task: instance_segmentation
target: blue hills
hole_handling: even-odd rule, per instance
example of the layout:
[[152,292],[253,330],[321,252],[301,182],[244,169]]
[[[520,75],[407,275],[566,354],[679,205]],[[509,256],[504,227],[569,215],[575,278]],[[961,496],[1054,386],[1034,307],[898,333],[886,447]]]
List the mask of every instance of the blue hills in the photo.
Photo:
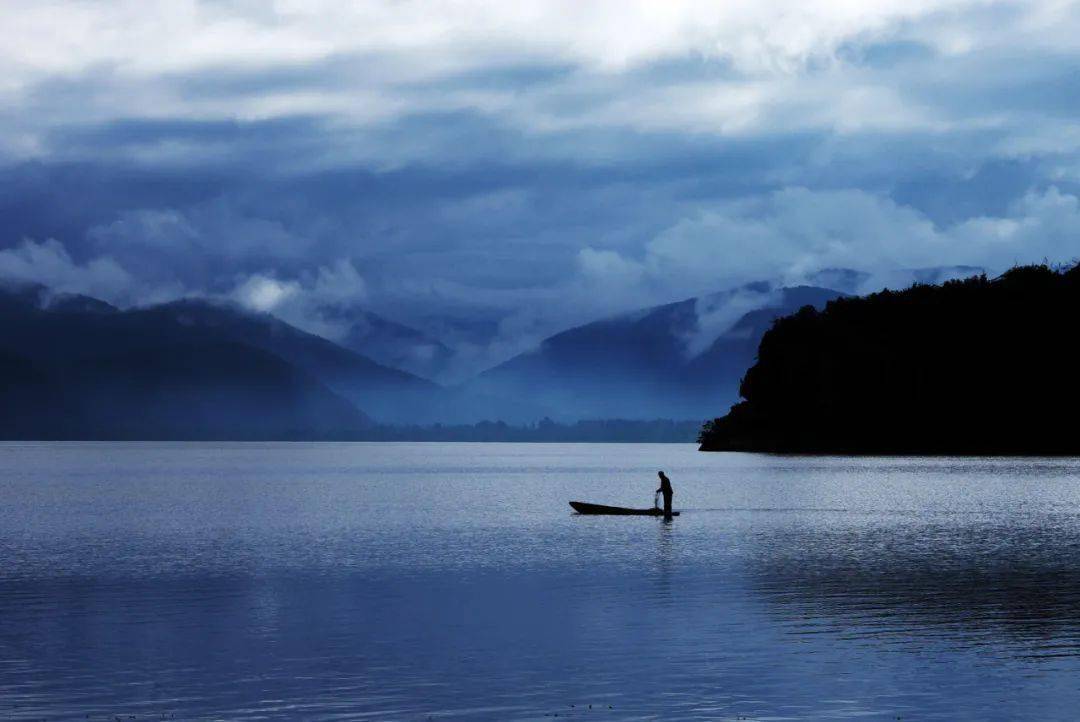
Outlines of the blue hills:
[[353,434],[373,425],[369,416],[322,384],[314,375],[268,352],[222,334],[213,334],[155,312],[124,312],[89,297],[61,296],[42,304],[46,292],[38,286],[0,292],[0,402],[6,410],[0,418],[0,434],[5,438],[40,439],[255,439],[315,438]]
[[536,348],[487,371],[468,384],[467,389],[493,396],[541,400],[561,419],[592,418],[617,418],[638,419],[663,418],[706,419],[737,400],[740,379],[754,359],[759,341],[775,319],[809,305],[819,308],[843,293],[829,289],[809,286],[781,287],[758,282],[729,291],[639,310],[576,327],[547,338]]
[[[486,419],[526,425],[547,417],[571,424],[582,419],[706,419],[736,400],[740,378],[753,362],[759,340],[775,319],[808,304],[818,309],[841,292],[810,286],[784,288],[762,283],[607,318],[553,335],[532,351],[515,357],[460,386],[447,387],[387,362],[417,369],[425,362],[444,362],[450,350],[420,332],[370,314],[349,319],[353,332],[339,344],[306,332],[268,314],[252,312],[232,304],[202,299],[187,299],[148,307],[120,309],[88,296],[57,294],[33,284],[0,286],[0,401],[9,411],[0,422],[2,438],[144,439],[291,439],[376,438],[379,425],[473,424]],[[416,358],[414,348],[431,348]]]

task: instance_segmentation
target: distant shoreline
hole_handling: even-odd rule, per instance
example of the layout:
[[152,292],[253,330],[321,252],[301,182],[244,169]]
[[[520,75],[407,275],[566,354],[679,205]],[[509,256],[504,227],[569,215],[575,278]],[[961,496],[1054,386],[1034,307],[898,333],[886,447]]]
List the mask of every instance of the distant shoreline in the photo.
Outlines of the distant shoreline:
[[302,432],[267,435],[235,433],[231,434],[176,434],[114,433],[110,434],[7,436],[0,440],[35,442],[57,441],[88,442],[97,441],[200,442],[414,442],[554,443],[694,443],[700,426],[699,421],[675,421],[662,419],[649,421],[611,420],[590,420],[567,424],[546,420],[533,425],[512,425],[501,422],[482,422],[471,425],[396,426],[380,425],[360,430],[351,430],[338,433],[306,433]]

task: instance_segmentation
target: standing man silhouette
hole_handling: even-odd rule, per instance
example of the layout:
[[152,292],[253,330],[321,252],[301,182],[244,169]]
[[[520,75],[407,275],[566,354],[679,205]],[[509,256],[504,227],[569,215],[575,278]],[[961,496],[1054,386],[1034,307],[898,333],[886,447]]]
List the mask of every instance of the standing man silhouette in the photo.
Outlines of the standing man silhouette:
[[662,493],[664,498],[664,515],[666,519],[672,519],[672,500],[674,492],[670,481],[663,471],[659,471],[658,475],[660,479],[660,486],[656,493]]

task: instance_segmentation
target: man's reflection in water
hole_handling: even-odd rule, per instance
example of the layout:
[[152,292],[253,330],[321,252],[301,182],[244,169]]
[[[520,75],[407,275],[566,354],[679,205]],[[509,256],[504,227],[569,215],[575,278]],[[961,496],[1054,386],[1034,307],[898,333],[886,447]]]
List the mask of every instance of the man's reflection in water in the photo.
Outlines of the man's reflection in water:
[[657,572],[655,576],[657,580],[656,596],[659,601],[670,602],[672,598],[672,576],[674,563],[673,558],[677,541],[675,537],[675,526],[671,518],[662,518],[658,524],[659,532],[656,567]]

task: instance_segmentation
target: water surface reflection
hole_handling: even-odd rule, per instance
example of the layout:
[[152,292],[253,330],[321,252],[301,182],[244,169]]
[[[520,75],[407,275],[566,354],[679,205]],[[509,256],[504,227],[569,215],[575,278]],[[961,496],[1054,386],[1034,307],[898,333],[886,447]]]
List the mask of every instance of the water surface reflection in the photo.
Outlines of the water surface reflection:
[[865,637],[890,638],[909,644],[941,639],[951,644],[994,647],[997,653],[1043,659],[1080,654],[1080,516],[1052,514],[1042,516],[987,520],[978,515],[966,520],[909,520],[892,524],[871,523],[863,527],[802,527],[771,531],[755,539],[761,545],[748,563],[755,591],[772,606],[773,613],[802,627],[802,633],[832,631],[852,638]]
[[[0,717],[19,720],[60,719],[350,719],[661,719],[1018,718],[1069,719],[1080,702],[1077,687],[1080,604],[1080,463],[1065,460],[825,459],[698,454],[690,447],[635,445],[171,444],[0,444]],[[565,505],[572,497],[636,507],[649,501],[657,467],[669,470],[684,514],[676,519],[575,517]]]

